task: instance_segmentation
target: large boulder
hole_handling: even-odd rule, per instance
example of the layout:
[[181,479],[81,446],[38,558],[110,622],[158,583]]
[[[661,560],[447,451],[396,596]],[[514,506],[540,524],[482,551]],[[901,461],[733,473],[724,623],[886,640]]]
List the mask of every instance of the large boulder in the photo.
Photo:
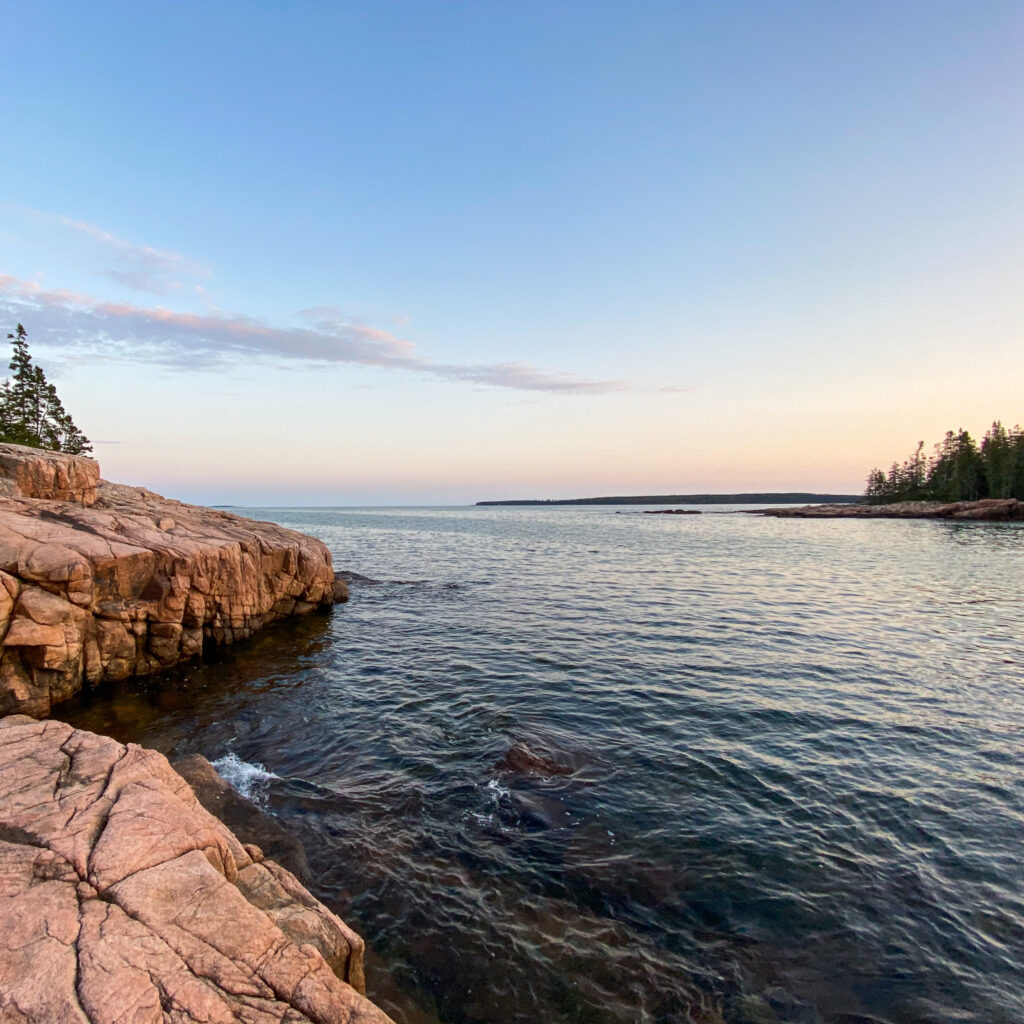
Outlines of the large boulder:
[[[320,541],[273,524],[163,498],[145,489],[112,484],[94,477],[88,503],[35,493],[0,495],[0,713],[49,714],[51,707],[89,684],[158,672],[200,654],[205,644],[226,644],[246,637],[276,618],[306,613],[347,598],[347,588],[334,578],[330,553]],[[19,475],[43,479],[37,464],[53,465],[53,480],[82,480],[79,463],[99,470],[91,459],[0,445],[0,467],[12,461],[8,483]]]
[[394,1024],[363,996],[363,940],[305,890],[296,878],[253,846],[243,846],[227,828],[201,806],[188,785],[158,752],[77,730],[63,723],[12,716],[0,721],[0,1021],[22,1024],[102,1024],[117,1022],[206,1022]]

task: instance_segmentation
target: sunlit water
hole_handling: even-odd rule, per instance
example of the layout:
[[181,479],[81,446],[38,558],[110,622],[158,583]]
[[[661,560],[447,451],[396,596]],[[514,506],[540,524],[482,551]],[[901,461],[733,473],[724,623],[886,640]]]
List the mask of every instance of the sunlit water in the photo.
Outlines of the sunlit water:
[[[353,584],[351,602],[330,615],[277,626],[232,652],[153,684],[122,687],[58,710],[76,724],[181,755],[198,750],[243,784],[306,842],[316,892],[361,931],[407,997],[447,1024],[643,1024],[684,1021],[771,1022],[1018,1022],[1024,1019],[1024,528],[998,524],[773,520],[743,515],[646,516],[624,508],[539,508],[250,511],[324,539],[337,565],[382,582]],[[496,767],[515,741],[552,759],[564,774],[524,777]]]

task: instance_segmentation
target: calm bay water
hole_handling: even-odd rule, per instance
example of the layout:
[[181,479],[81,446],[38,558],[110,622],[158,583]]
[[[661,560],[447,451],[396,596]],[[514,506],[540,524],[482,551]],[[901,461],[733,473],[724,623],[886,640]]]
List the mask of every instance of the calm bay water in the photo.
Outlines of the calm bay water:
[[[1010,524],[772,520],[741,515],[645,516],[627,508],[252,509],[246,513],[322,537],[337,564],[380,582],[353,583],[351,602],[328,616],[280,626],[214,660],[154,684],[126,685],[57,709],[70,722],[180,755],[196,750],[233,772],[306,843],[317,892],[363,933],[394,982],[375,993],[399,1019],[465,1024],[649,1024],[686,1021],[769,1022],[1020,1022],[1024,1014],[1024,528]],[[514,742],[552,761],[548,775],[515,774],[498,767]]]

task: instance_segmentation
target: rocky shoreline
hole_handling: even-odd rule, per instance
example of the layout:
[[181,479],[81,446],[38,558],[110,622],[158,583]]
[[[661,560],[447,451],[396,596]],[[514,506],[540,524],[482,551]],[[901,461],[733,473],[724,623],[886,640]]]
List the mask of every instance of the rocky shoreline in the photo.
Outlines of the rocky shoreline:
[[318,540],[278,526],[167,499],[146,490],[104,482],[91,459],[2,444],[0,448],[0,1023],[9,1024],[104,1024],[116,1022],[245,1022],[249,1024],[395,1024],[365,996],[363,940],[305,889],[298,876],[307,872],[302,844],[227,785],[201,756],[186,758],[174,769],[162,754],[42,718],[78,691],[106,682],[161,671],[201,654],[204,646],[232,643],[283,617],[326,609],[349,596],[345,581],[334,576],[330,551]]
[[1012,499],[984,499],[975,501],[943,502],[926,501],[885,504],[857,504],[819,505],[753,510],[746,513],[781,518],[850,518],[857,519],[902,518],[938,519],[970,521],[1009,522],[1024,522],[1024,501]]

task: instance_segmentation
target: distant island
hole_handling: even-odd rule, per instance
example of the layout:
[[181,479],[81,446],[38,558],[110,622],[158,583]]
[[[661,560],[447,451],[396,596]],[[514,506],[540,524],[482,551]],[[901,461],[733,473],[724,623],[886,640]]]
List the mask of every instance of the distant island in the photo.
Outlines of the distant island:
[[837,504],[862,502],[864,495],[834,494],[819,494],[807,492],[756,492],[758,493],[613,496],[565,499],[533,499],[477,501],[476,506],[596,505],[626,505],[727,504],[803,504],[820,503]]

